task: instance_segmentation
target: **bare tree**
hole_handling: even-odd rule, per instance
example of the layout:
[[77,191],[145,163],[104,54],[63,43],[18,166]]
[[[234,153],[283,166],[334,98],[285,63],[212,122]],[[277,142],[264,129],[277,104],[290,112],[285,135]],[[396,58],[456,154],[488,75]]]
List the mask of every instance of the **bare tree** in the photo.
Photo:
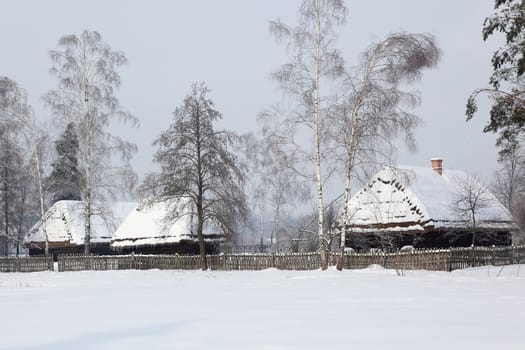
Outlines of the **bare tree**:
[[28,210],[31,204],[29,198],[32,190],[31,186],[34,181],[31,176],[32,172],[32,168],[27,160],[22,160],[18,181],[18,200],[15,202],[17,215],[15,216],[16,238],[15,236],[16,256],[20,255],[23,238],[27,232],[28,226],[26,226],[28,213],[29,215],[32,210]]
[[281,119],[282,126],[280,129],[287,132],[290,143],[295,143],[294,137],[300,128],[311,130],[313,150],[307,153],[306,159],[314,166],[315,182],[316,186],[318,215],[317,224],[321,258],[321,267],[324,271],[327,267],[327,260],[324,233],[324,221],[323,186],[325,179],[322,173],[322,160],[327,156],[323,151],[323,136],[326,126],[326,117],[331,107],[332,100],[330,96],[330,82],[341,76],[343,69],[343,61],[339,51],[334,47],[336,35],[335,29],[345,22],[347,10],[342,0],[303,0],[299,9],[299,25],[295,27],[288,26],[279,20],[270,23],[270,29],[276,38],[278,42],[285,42],[292,61],[282,66],[274,75],[275,80],[279,83],[282,90],[295,100],[297,107],[293,112]]
[[489,186],[485,184],[478,178],[475,176],[469,175],[467,176],[456,180],[458,187],[458,192],[452,203],[452,207],[460,219],[465,220],[465,225],[472,236],[471,243],[473,247],[478,240],[477,238],[478,224],[479,224],[478,217],[481,211],[494,205],[494,200],[489,190]]
[[17,175],[16,167],[20,162],[21,151],[17,141],[19,140],[18,135],[14,132],[18,132],[20,124],[18,116],[21,108],[20,101],[20,92],[15,82],[6,77],[0,77],[0,189],[1,227],[2,231],[0,235],[2,238],[0,249],[6,257],[9,253],[9,242],[14,230],[12,220],[16,195],[15,183]]
[[3,129],[0,138],[0,181],[1,185],[0,190],[1,202],[0,202],[2,234],[3,238],[3,244],[0,250],[2,250],[6,256],[9,254],[9,242],[13,239],[16,228],[16,224],[14,218],[16,214],[16,203],[18,199],[18,178],[19,172],[18,166],[21,162],[22,150],[13,139],[14,137],[13,133]]
[[[3,214],[4,231],[7,239],[11,227],[17,229],[17,255],[19,251],[19,247],[22,233],[28,226],[26,215],[31,212],[25,208],[28,194],[28,187],[33,178],[27,174],[28,168],[35,169],[30,173],[35,175],[39,195],[40,215],[43,225],[43,230],[45,238],[45,253],[48,254],[48,242],[45,222],[44,193],[42,181],[43,173],[41,161],[41,155],[40,142],[43,134],[36,127],[32,110],[27,101],[27,93],[20,88],[16,82],[6,77],[0,77],[0,103],[2,146],[1,158],[2,170]],[[33,166],[29,164],[24,156],[27,152],[30,156]]]
[[415,150],[415,141],[414,130],[420,123],[420,117],[408,111],[420,103],[418,92],[402,90],[406,85],[418,81],[421,77],[423,69],[437,66],[440,56],[440,51],[431,35],[423,34],[393,33],[382,41],[372,45],[363,53],[360,65],[348,72],[343,91],[348,91],[339,108],[338,113],[334,113],[335,144],[343,149],[341,158],[344,162],[345,184],[341,217],[342,228],[340,243],[340,258],[336,267],[342,270],[345,247],[345,225],[348,219],[348,206],[351,182],[357,168],[375,163],[380,164],[390,163],[396,149],[393,142],[398,136],[402,136],[410,150]]
[[[525,166],[522,148],[518,144],[500,157],[500,168],[495,174],[494,182],[492,186],[493,192],[498,199],[511,213],[514,219],[522,231],[525,227]],[[518,231],[514,233],[513,242],[520,242],[523,238],[523,233]]]
[[85,230],[84,251],[86,255],[90,253],[91,219],[92,215],[104,215],[108,206],[107,200],[130,190],[136,184],[136,176],[128,162],[136,151],[136,145],[110,133],[107,128],[114,122],[129,123],[133,126],[138,126],[138,120],[128,112],[122,109],[115,93],[121,82],[117,69],[127,61],[122,52],[112,50],[102,39],[97,31],[83,31],[80,36],[72,35],[63,36],[58,43],[59,50],[49,52],[53,65],[50,71],[58,80],[57,90],[50,90],[43,99],[63,126],[73,121],[78,128],[80,156],[80,167],[83,179],[82,198],[84,205],[84,226]]
[[318,214],[316,209],[312,212],[296,216],[294,226],[284,230],[283,235],[288,244],[288,252],[296,253],[299,252],[310,252],[319,250],[319,245],[317,223],[317,218]]
[[516,147],[501,160],[501,167],[496,174],[496,182],[494,186],[496,195],[503,205],[512,212],[514,212],[514,208],[519,195],[525,193],[525,183],[523,177],[525,174],[525,170],[521,153],[521,147]]
[[249,138],[251,144],[247,158],[254,184],[252,197],[259,212],[260,220],[263,220],[263,216],[272,216],[273,224],[270,239],[273,250],[281,251],[280,242],[280,234],[283,228],[282,222],[283,218],[289,215],[291,209],[299,207],[310,197],[309,184],[293,167],[296,162],[291,153],[287,151],[285,141],[278,137],[275,132],[271,130],[270,125],[264,125],[261,136],[244,136]]
[[280,250],[279,243],[282,223],[282,218],[287,212],[286,208],[292,208],[296,207],[305,201],[309,196],[309,189],[303,178],[299,178],[297,174],[291,166],[294,162],[285,151],[280,144],[272,141],[270,136],[263,140],[263,153],[265,156],[263,160],[263,165],[267,171],[267,189],[270,201],[270,205],[273,209],[273,224],[271,244],[275,236],[276,250]]
[[341,236],[337,229],[338,219],[338,210],[341,206],[340,198],[337,200],[333,201],[328,205],[326,207],[324,217],[325,215],[325,232],[327,232],[325,240],[326,240],[326,244],[327,250],[330,256],[332,256],[332,252],[335,250],[334,247],[340,246],[340,242],[338,242]]
[[[45,204],[44,173],[41,153],[43,140],[46,136],[43,131],[38,129],[34,119],[32,110],[28,107],[27,113],[22,115],[22,121],[24,126],[23,130],[25,131],[25,137],[30,146],[31,152],[31,157],[32,157],[35,170],[38,194],[39,209],[42,226],[42,231],[44,235],[45,243],[44,252],[47,257],[49,254],[49,244],[47,232],[47,227],[45,213],[46,213]],[[26,189],[21,189],[21,198],[23,202],[25,202],[26,194]]]
[[256,217],[257,235],[257,239],[260,240],[260,248],[264,248],[264,242],[265,220],[267,213],[267,207],[268,195],[267,193],[268,179],[266,170],[263,166],[263,155],[261,141],[257,136],[252,133],[248,133],[241,136],[239,145],[240,147],[239,156],[243,158],[239,161],[246,165],[247,171],[250,175],[247,179],[245,186],[245,192],[247,196],[250,208]]
[[[194,83],[190,94],[186,96],[182,105],[175,110],[173,124],[153,143],[159,147],[153,160],[161,166],[160,173],[149,174],[141,187],[141,192],[149,196],[152,201],[172,202],[176,205],[186,203],[196,209],[197,221],[197,235],[199,243],[202,270],[207,269],[206,253],[203,233],[205,226],[221,230],[229,237],[235,234],[237,222],[246,217],[246,202],[243,189],[244,173],[233,153],[228,148],[238,137],[231,132],[215,130],[214,123],[222,118],[221,114],[215,109],[213,101],[206,96],[209,90],[204,83]],[[166,221],[174,221],[180,218],[181,212],[172,211]]]

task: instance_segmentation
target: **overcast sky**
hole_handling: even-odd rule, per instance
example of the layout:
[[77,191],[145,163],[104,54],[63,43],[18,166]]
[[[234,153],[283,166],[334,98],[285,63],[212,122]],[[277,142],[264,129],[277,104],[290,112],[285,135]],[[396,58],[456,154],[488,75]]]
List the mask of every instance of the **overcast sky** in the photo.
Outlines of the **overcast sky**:
[[[130,62],[121,70],[122,86],[117,94],[122,105],[140,119],[141,127],[135,130],[119,129],[122,133],[138,145],[139,152],[132,163],[140,175],[153,169],[151,160],[154,150],[150,143],[171,123],[173,111],[189,91],[192,81],[205,81],[212,90],[211,96],[224,117],[223,126],[241,132],[256,130],[256,116],[260,111],[281,100],[281,94],[268,76],[287,60],[282,46],[277,45],[268,32],[268,21],[279,18],[288,23],[295,23],[299,0],[254,0],[118,1],[96,0],[87,1],[53,0],[14,1],[0,0],[1,9],[0,31],[1,35],[0,74],[15,80],[27,91],[38,118],[50,119],[50,112],[42,107],[41,97],[47,90],[55,87],[56,81],[48,72],[50,65],[48,50],[56,48],[57,39],[66,34],[80,34],[83,29],[97,30],[114,50],[122,50]],[[343,50],[348,64],[355,64],[360,52],[371,43],[394,31],[425,32],[435,35],[444,55],[438,69],[426,72],[421,83],[417,85],[422,95],[422,106],[416,110],[425,122],[417,133],[419,149],[417,153],[411,154],[401,147],[398,159],[401,164],[429,166],[431,157],[444,157],[444,167],[461,169],[489,179],[497,167],[497,152],[494,146],[495,136],[481,133],[487,121],[488,104],[483,102],[476,119],[467,124],[464,116],[465,104],[470,91],[486,85],[491,71],[490,58],[501,39],[481,41],[482,20],[493,12],[493,0],[365,0],[347,2],[349,12],[348,23],[342,28],[338,45]]]

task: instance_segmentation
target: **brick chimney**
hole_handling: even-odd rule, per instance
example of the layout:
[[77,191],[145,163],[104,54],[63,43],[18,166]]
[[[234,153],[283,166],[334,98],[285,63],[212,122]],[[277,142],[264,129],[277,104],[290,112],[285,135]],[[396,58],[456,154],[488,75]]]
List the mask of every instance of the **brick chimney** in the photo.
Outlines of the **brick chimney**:
[[431,160],[432,168],[434,171],[440,175],[442,175],[442,163],[444,161],[440,158],[432,158]]

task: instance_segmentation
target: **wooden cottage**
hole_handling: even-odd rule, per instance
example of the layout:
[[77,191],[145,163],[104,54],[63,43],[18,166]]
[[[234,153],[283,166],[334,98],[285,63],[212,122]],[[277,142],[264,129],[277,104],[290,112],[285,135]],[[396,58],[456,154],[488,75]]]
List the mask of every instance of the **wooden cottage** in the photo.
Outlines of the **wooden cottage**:
[[462,171],[450,170],[442,170],[442,159],[432,159],[433,168],[413,167],[403,167],[399,168],[385,167],[371,178],[365,187],[355,194],[349,201],[349,218],[347,222],[346,246],[357,249],[376,248],[393,249],[408,245],[420,248],[462,246],[470,246],[474,237],[474,245],[510,245],[512,233],[518,230],[509,212],[486,188],[480,196],[480,201],[485,204],[475,209],[475,224],[470,215],[463,215],[464,208],[459,208],[458,200],[467,195],[464,184],[474,181],[475,188],[481,188],[481,184]]
[[[131,253],[152,254],[199,254],[199,246],[196,231],[196,219],[189,203],[181,201],[177,202],[163,202],[144,203],[134,208],[114,233],[111,242],[111,248],[123,254]],[[216,252],[219,244],[225,236],[204,231],[204,236],[207,254]]]
[[[49,245],[49,252],[55,256],[58,254],[75,254],[84,252],[84,206],[83,201],[63,200],[55,203],[46,213],[46,229]],[[91,230],[90,251],[94,254],[111,254],[110,245],[111,238],[115,229],[136,205],[136,202],[117,202],[111,204],[111,210],[108,209],[104,210],[104,215],[94,215],[91,219]],[[24,238],[24,246],[29,249],[29,255],[42,255],[45,251],[45,237],[42,222],[38,221],[31,229]],[[94,213],[102,213],[101,208],[93,208]]]

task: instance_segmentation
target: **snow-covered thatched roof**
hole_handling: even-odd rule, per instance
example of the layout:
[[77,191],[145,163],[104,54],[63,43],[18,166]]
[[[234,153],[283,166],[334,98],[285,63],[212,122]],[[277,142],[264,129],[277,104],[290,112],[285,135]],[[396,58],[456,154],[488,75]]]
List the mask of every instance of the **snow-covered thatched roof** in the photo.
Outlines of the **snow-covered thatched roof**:
[[[465,172],[454,170],[444,170],[441,175],[431,168],[405,166],[400,168],[385,167],[370,179],[367,185],[353,196],[349,202],[349,218],[348,223],[354,231],[369,232],[422,232],[429,229],[448,228],[462,228],[466,226],[465,218],[460,216],[454,204],[462,192],[462,185],[471,179]],[[486,203],[491,203],[484,208],[480,208],[476,216],[478,223],[477,227],[510,230],[516,229],[511,215],[495,197],[491,192],[487,191],[483,195]]]
[[[196,217],[194,222],[194,215],[189,204],[184,199],[177,202],[171,201],[161,202],[143,203],[135,208],[125,219],[115,232],[111,241],[111,246],[116,249],[128,247],[147,246],[173,244],[184,242],[197,242],[196,229]],[[207,239],[217,238],[217,236],[205,233]]]
[[[82,245],[84,242],[84,206],[83,201],[63,200],[55,203],[46,213],[46,229],[49,242],[58,243],[63,243],[66,245]],[[93,209],[94,215],[91,219],[91,243],[109,243],[115,229],[136,205],[136,202],[115,202],[110,204],[111,210],[104,210],[103,214],[101,209]],[[34,243],[45,242],[42,222],[38,221],[31,229],[25,237],[25,243]]]

